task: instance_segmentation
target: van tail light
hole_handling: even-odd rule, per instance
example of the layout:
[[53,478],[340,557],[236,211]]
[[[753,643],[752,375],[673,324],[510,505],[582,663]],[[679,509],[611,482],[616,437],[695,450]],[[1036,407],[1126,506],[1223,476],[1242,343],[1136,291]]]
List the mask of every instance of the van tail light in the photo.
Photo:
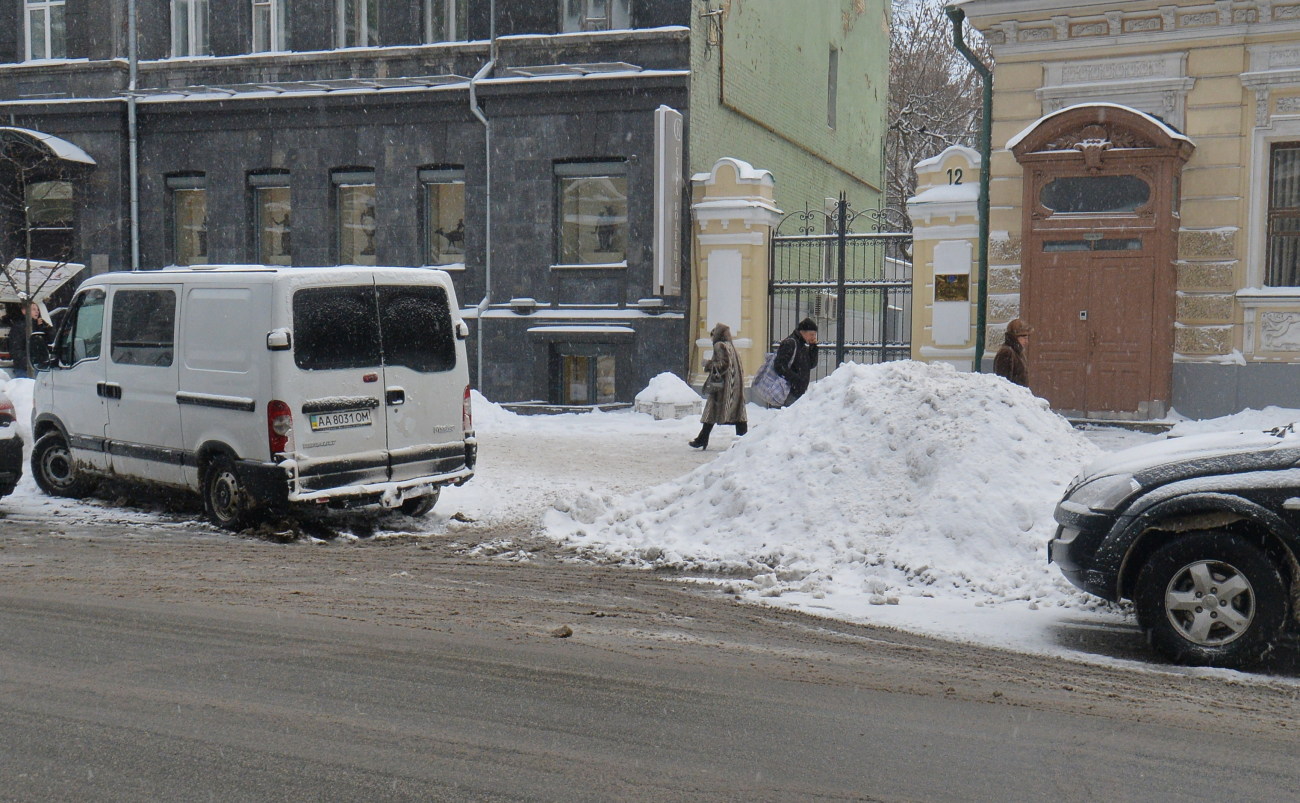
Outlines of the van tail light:
[[0,396],[0,425],[8,425],[16,421],[16,408],[8,398],[4,396]]
[[473,425],[471,405],[471,387],[467,385],[464,391],[462,409],[462,421],[463,431],[467,433],[473,431]]
[[291,409],[287,403],[277,400],[272,400],[267,406],[267,420],[269,445],[272,456],[288,451],[290,437],[293,425]]

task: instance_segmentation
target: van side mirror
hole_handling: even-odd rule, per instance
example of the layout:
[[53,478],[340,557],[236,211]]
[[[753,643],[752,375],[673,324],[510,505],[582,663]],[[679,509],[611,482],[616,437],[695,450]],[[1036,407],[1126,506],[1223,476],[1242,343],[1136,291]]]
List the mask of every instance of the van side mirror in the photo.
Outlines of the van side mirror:
[[456,322],[455,330],[456,336],[458,340],[466,340],[469,336],[469,326],[462,320]]
[[31,334],[27,344],[28,354],[28,361],[35,370],[49,370],[52,366],[52,360],[45,333],[34,330]]
[[266,339],[267,349],[270,351],[282,351],[291,349],[291,333],[286,329],[281,328],[269,332]]

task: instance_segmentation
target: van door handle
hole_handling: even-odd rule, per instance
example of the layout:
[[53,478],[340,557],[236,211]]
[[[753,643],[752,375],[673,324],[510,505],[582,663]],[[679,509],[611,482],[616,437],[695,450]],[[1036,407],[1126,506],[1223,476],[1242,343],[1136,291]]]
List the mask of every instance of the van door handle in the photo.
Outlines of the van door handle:
[[113,383],[101,382],[96,385],[97,395],[104,398],[113,399],[122,399],[122,389],[120,385]]
[[388,388],[386,391],[386,403],[391,406],[401,405],[405,403],[405,392],[403,388]]

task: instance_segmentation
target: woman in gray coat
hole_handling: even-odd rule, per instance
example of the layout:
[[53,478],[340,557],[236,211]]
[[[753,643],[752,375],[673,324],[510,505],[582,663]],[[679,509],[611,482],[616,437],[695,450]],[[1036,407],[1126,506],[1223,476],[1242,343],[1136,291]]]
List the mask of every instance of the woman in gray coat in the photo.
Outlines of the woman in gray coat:
[[732,342],[731,330],[726,324],[718,323],[712,331],[713,354],[704,367],[709,374],[718,376],[721,380],[721,386],[707,394],[705,407],[701,416],[702,428],[698,436],[688,444],[694,448],[705,449],[714,424],[730,424],[735,426],[737,437],[747,433],[747,417],[744,390],[744,374],[739,357]]

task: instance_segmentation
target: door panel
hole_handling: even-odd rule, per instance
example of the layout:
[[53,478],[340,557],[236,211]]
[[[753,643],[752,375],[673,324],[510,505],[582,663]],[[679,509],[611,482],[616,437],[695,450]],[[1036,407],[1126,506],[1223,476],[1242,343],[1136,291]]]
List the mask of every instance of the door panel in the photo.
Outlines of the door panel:
[[[387,449],[387,424],[377,307],[373,284],[303,288],[293,294],[293,335],[295,371],[286,372],[286,392],[293,392],[294,449],[298,457],[298,490],[318,490],[349,484],[389,480]],[[338,461],[347,457],[346,466]]]
[[446,289],[438,286],[381,286],[377,287],[383,348],[387,439],[392,480],[399,481],[452,470],[464,462],[464,440],[461,416],[464,387],[448,379],[457,359],[456,341]]
[[110,461],[104,447],[109,411],[106,399],[100,394],[105,382],[107,359],[103,352],[106,295],[102,289],[92,288],[77,295],[64,325],[60,328],[54,348],[58,367],[37,374],[38,392],[47,394],[48,407],[65,426],[75,457],[100,470],[107,470]]
[[1031,322],[1034,328],[1027,355],[1031,390],[1037,395],[1048,400],[1054,408],[1069,411],[1083,411],[1086,401],[1088,349],[1086,321],[1080,320],[1080,311],[1085,309],[1089,283],[1087,264],[1074,255],[1051,254],[1032,283],[1033,299],[1026,299],[1026,308],[1034,310]]
[[1086,411],[1132,411],[1149,398],[1149,369],[1152,357],[1152,337],[1154,266],[1151,259],[1103,259],[1098,257],[1093,261],[1090,271],[1089,304],[1090,373],[1087,388]]
[[171,483],[180,482],[184,452],[179,405],[175,397],[179,386],[179,361],[175,352],[177,309],[180,285],[134,285],[113,288],[109,295],[107,372],[106,382],[109,423],[107,432],[113,473]]

